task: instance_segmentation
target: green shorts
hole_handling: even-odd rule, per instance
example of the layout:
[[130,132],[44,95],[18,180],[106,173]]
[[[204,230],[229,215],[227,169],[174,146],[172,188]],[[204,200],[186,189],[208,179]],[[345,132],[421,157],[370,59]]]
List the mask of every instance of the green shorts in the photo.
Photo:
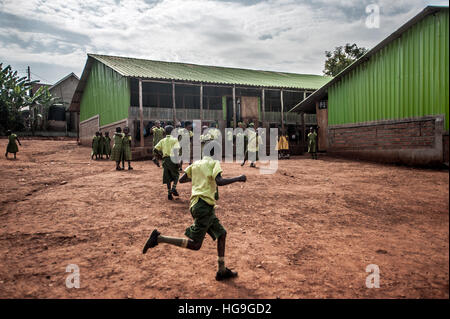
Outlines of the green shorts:
[[179,168],[178,164],[172,162],[172,161],[170,157],[166,157],[164,158],[163,159],[163,165],[162,163],[163,169],[163,184],[167,184],[174,181],[177,181],[179,177]]
[[203,199],[199,199],[197,203],[191,208],[191,213],[194,219],[194,224],[187,228],[185,232],[186,236],[191,239],[195,242],[202,242],[207,232],[213,240],[215,240],[221,236],[226,234],[226,230],[221,224],[219,220],[215,215],[214,206],[207,204]]

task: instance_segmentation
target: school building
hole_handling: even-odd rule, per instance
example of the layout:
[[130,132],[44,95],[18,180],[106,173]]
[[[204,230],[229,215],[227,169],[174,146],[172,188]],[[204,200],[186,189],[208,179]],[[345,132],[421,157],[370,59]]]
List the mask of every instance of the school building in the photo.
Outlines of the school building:
[[311,95],[293,108],[290,112],[316,114],[318,126],[318,141],[319,151],[356,158],[386,162],[397,162],[409,164],[431,164],[448,163],[449,159],[449,12],[448,7],[429,6]]
[[291,140],[291,152],[296,153],[303,153],[305,128],[317,124],[315,114],[303,115],[288,112],[293,106],[332,79],[324,76],[263,71],[147,60],[123,57],[88,54],[86,65],[72,99],[69,110],[79,114],[79,139],[82,144],[89,145],[96,130],[114,132],[117,126],[128,126],[133,137],[133,147],[138,156],[146,156],[150,151],[153,138],[147,134],[156,119],[169,123],[202,120],[202,125],[208,125],[213,122],[217,122],[222,132],[227,127],[236,127],[239,121],[256,123],[260,127],[280,127],[285,128]]

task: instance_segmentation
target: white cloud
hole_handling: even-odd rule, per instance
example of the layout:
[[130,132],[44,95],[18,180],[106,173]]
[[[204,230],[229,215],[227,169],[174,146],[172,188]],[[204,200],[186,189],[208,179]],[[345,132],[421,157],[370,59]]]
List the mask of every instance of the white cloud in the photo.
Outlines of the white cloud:
[[[0,25],[0,31],[6,29],[10,41],[17,39],[17,44],[2,41],[0,36],[0,60],[11,60],[32,63],[37,61],[72,67],[79,76],[85,61],[87,52],[147,58],[151,59],[293,72],[322,74],[324,51],[349,42],[371,48],[421,10],[427,3],[421,0],[377,1],[382,7],[381,30],[371,30],[364,28],[364,7],[372,1],[341,0],[295,1],[291,0],[277,1],[262,1],[247,5],[237,2],[205,0],[165,0],[152,3],[141,0],[123,0],[118,3],[113,0],[103,0],[94,2],[58,0],[5,0],[0,3],[0,11],[23,18],[25,22],[14,27]],[[38,30],[28,29],[26,25],[36,26],[36,20],[47,26]],[[26,47],[23,43],[29,43],[33,50]],[[28,19],[34,22],[27,25]],[[446,4],[443,0],[437,3]]]

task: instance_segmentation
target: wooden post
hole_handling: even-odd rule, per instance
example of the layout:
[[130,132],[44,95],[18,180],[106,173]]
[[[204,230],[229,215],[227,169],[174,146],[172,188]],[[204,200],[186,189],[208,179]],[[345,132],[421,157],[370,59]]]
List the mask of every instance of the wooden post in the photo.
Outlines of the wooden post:
[[203,121],[203,85],[201,82],[200,87],[200,121]]
[[233,105],[233,128],[236,128],[237,125],[236,120],[236,100],[235,85],[233,85],[232,93]]
[[263,87],[262,91],[262,95],[261,110],[261,120],[264,124],[265,118],[265,91]]
[[139,105],[140,123],[140,146],[143,147],[144,147],[144,130],[143,111],[143,102],[142,85],[142,81],[143,80],[139,79]]
[[283,134],[284,134],[284,108],[283,93],[283,89],[281,89],[280,92],[281,111],[281,122]]
[[172,102],[173,106],[173,121],[174,123],[173,122],[174,126],[176,122],[176,105],[175,88],[175,83],[172,79],[172,94],[173,104]]
[[300,113],[300,117],[302,130],[301,138],[302,146],[302,153],[304,152],[305,148],[305,128],[306,130],[305,121],[305,114],[302,110]]

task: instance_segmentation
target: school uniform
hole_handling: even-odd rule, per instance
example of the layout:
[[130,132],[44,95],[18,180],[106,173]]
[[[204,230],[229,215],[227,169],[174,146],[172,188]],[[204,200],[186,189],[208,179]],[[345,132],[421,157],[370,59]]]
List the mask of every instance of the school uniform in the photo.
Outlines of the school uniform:
[[109,156],[111,153],[111,147],[110,142],[111,144],[111,138],[109,136],[105,136],[104,139],[104,153],[102,154]]
[[179,175],[179,169],[178,163],[174,163],[171,158],[171,156],[175,155],[175,152],[179,152],[180,146],[178,139],[177,139],[171,135],[167,135],[166,137],[159,141],[159,142],[154,149],[162,153],[163,169],[163,184],[167,184],[173,181],[178,181]]
[[152,128],[153,138],[153,155],[155,156],[156,154],[154,150],[155,150],[155,146],[164,138],[164,132],[165,132],[164,128],[160,127],[154,127]]
[[193,225],[187,228],[185,232],[186,236],[196,242],[202,242],[206,234],[209,234],[213,240],[214,240],[226,234],[226,230],[221,224],[215,213],[214,207],[217,199],[217,185],[215,179],[222,171],[219,161],[215,160],[206,155],[202,160],[195,161],[193,164],[186,168],[185,172],[191,180],[192,186],[192,191],[190,201],[190,211],[194,221]]
[[113,161],[120,162],[122,159],[123,144],[122,140],[125,135],[124,133],[118,133],[116,132],[113,137],[114,144],[113,145],[110,158]]
[[130,161],[132,160],[132,156],[131,147],[132,137],[129,135],[124,135],[123,139],[122,140],[122,152],[124,161]]
[[16,153],[19,151],[18,146],[16,143],[17,135],[13,133],[12,134],[8,136],[8,143],[6,152],[9,153]]
[[313,154],[317,152],[317,146],[316,144],[317,134],[318,133],[314,132],[308,134],[308,152]]
[[99,139],[98,144],[98,155],[102,156],[104,153],[104,149],[105,141],[104,136],[99,136],[98,139]]
[[99,155],[99,136],[94,135],[93,137],[92,150],[92,154],[90,155]]

